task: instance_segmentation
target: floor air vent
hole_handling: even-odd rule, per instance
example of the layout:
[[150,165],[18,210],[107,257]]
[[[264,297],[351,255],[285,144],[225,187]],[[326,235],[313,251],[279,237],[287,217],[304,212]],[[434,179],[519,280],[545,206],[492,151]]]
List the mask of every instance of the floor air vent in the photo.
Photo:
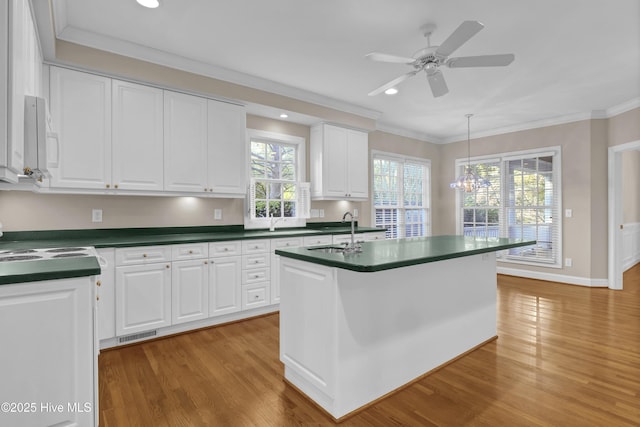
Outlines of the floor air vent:
[[154,331],[151,331],[135,334],[122,337],[119,337],[118,341],[120,344],[132,341],[157,335],[157,330],[152,330]]

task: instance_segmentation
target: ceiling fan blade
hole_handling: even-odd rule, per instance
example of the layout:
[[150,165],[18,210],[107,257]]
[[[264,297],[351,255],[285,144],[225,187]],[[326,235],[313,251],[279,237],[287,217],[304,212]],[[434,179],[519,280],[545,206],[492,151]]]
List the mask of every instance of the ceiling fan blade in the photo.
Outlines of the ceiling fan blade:
[[375,96],[396,85],[410,77],[414,76],[419,70],[415,70],[407,73],[381,86],[368,94],[368,96]]
[[464,21],[436,50],[436,54],[442,57],[447,57],[461,46],[482,29],[485,28],[483,24],[477,21]]
[[434,97],[439,97],[444,95],[449,92],[448,88],[443,75],[440,71],[436,71],[436,72],[432,74],[428,74],[427,77],[430,87]]
[[376,52],[372,52],[364,56],[367,58],[374,61],[384,62],[397,63],[411,64],[416,61],[414,58],[404,57],[382,53]]
[[466,57],[456,57],[448,59],[445,64],[448,68],[477,67],[508,66],[515,58],[515,54],[497,54],[495,55],[472,56]]

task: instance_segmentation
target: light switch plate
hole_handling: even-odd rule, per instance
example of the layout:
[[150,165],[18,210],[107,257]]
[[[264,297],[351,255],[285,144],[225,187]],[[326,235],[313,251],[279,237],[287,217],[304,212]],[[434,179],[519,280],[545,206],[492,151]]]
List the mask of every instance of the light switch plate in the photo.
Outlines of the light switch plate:
[[221,220],[222,218],[222,209],[214,209],[214,219],[217,220]]
[[565,209],[565,217],[567,218],[571,218],[572,216],[572,209]]
[[325,209],[321,209],[320,208],[319,213],[320,218],[324,218],[325,213],[324,210]]

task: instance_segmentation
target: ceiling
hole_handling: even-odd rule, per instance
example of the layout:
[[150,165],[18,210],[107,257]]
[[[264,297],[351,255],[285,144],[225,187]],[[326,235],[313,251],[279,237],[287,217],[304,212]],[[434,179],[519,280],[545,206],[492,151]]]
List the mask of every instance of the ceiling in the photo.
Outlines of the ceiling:
[[[466,137],[466,113],[474,113],[471,136],[597,117],[640,106],[640,2],[636,0],[539,0],[526,2],[509,0],[217,0],[161,0],[158,9],[146,9],[132,0],[52,0],[56,35],[60,39],[195,72],[378,119],[377,128],[436,142],[447,142]],[[515,53],[515,61],[507,67],[442,69],[450,91],[442,97],[433,98],[423,72],[398,85],[399,94],[368,97],[370,91],[413,68],[407,65],[372,62],[364,56],[373,50],[407,57],[427,45],[419,27],[429,21],[438,25],[430,40],[437,46],[465,20],[478,20],[486,26],[451,56]],[[268,107],[251,105],[249,110],[266,115],[274,113]],[[299,116],[303,123],[311,118]]]

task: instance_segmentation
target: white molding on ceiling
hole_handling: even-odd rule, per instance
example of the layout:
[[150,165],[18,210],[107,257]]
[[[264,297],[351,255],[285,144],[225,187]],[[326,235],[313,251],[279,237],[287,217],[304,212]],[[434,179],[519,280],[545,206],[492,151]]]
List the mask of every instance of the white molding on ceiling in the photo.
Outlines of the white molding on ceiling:
[[[582,112],[552,117],[534,121],[481,131],[472,132],[472,139],[500,135],[515,132],[559,125],[586,120],[599,119],[608,119],[622,113],[636,108],[640,108],[640,98],[635,98],[621,104],[609,108],[605,110],[594,110],[590,112]],[[449,137],[442,139],[440,143],[448,143],[466,140],[467,134],[460,134],[460,135]]]
[[382,113],[380,112],[301,89],[251,75],[187,58],[156,49],[150,48],[130,42],[67,26],[58,35],[58,39],[113,53],[196,74],[291,98],[302,101],[375,120],[381,117]]
[[377,121],[376,124],[376,130],[400,136],[414,139],[426,142],[437,144],[443,143],[442,137],[441,138],[421,132],[400,127],[391,124]]

